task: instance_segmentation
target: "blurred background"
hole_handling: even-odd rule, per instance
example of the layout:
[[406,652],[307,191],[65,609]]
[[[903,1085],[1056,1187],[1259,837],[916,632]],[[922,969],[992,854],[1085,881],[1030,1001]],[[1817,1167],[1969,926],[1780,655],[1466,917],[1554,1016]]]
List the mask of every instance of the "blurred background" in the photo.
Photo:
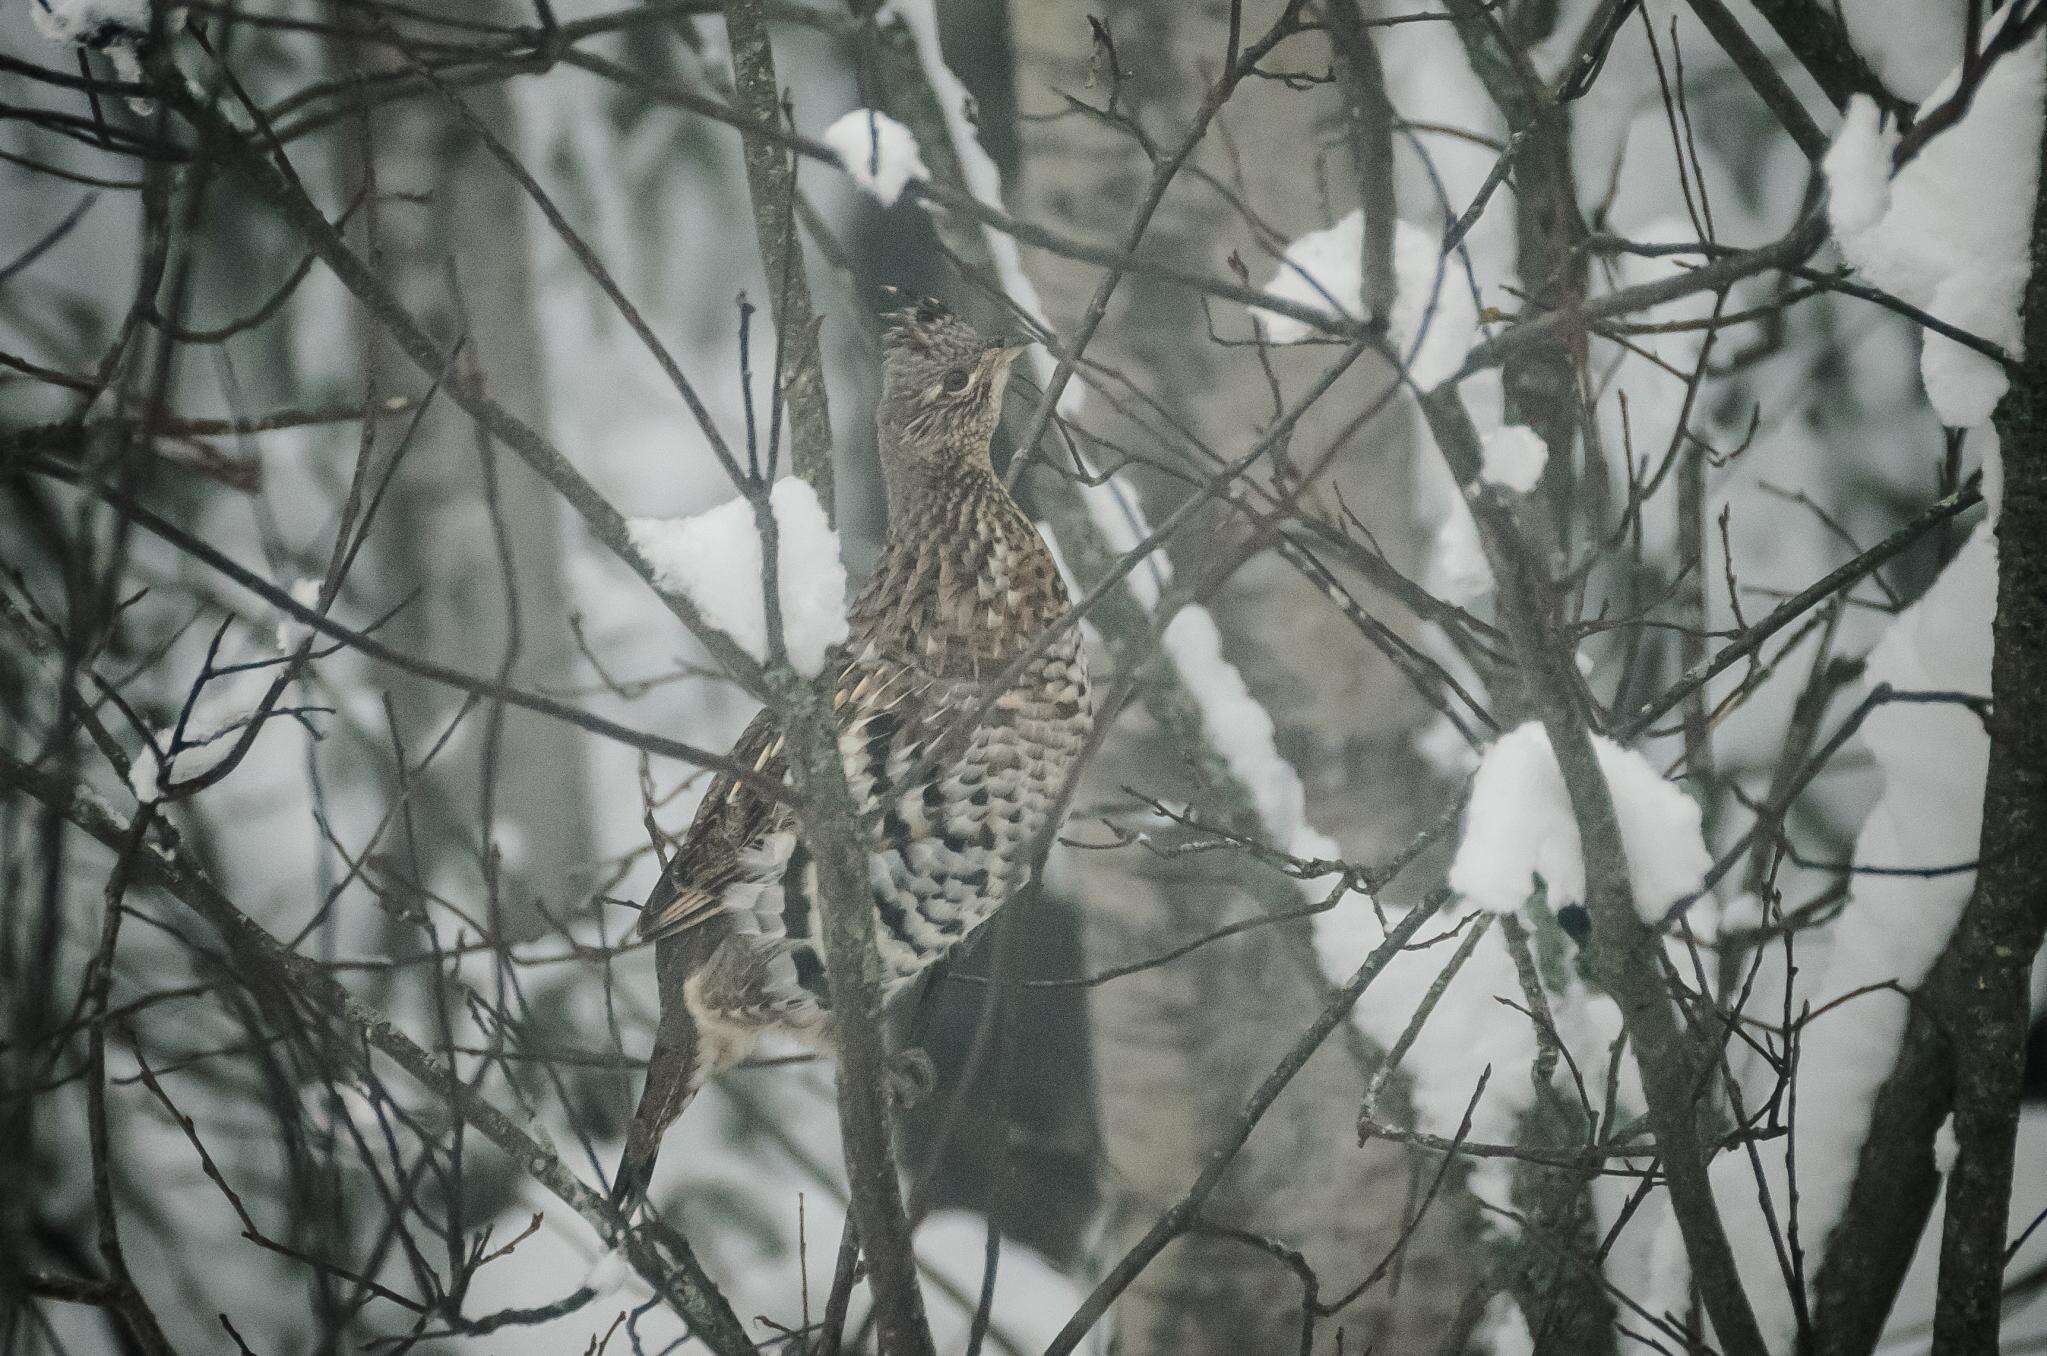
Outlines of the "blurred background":
[[[58,87],[0,67],[0,425],[10,454],[56,456],[303,602],[326,574],[339,525],[362,540],[331,612],[396,649],[705,748],[724,749],[754,712],[659,601],[517,456],[479,434],[298,232],[224,171],[168,184],[168,165],[111,144],[191,142],[149,104]],[[100,1309],[35,1297],[30,1274],[99,1275],[82,1022],[103,1005],[110,1183],[128,1267],[181,1350],[668,1350],[681,1322],[632,1281],[593,1277],[596,1235],[444,1105],[390,1071],[338,1078],[266,1021],[218,939],[156,890],[132,889],[109,986],[90,987],[114,856],[31,797],[0,795],[0,988],[8,1152],[0,1162],[0,1346],[38,1352],[140,1349]],[[740,374],[747,325],[753,418],[768,424],[778,279],[764,269],[740,137],[689,101],[730,106],[733,59],[719,5],[553,0],[560,50],[507,55],[550,8],[507,0],[191,5],[184,20],[233,71],[307,192],[440,344],[467,337],[449,380],[471,382],[543,434],[628,515],[683,516],[734,494],[669,379],[475,125],[514,154],[682,367],[729,439],[749,418]],[[1520,717],[1486,657],[1492,587],[1454,486],[1390,372],[1371,354],[1304,414],[1258,478],[1201,506],[1142,572],[1202,589],[1218,652],[1278,769],[1261,782],[1217,723],[1219,703],[1170,663],[1141,674],[1076,803],[1044,888],[1004,922],[1014,975],[1070,981],[1314,901],[1268,853],[1196,849],[1213,829],[1384,862],[1452,809],[1478,748]],[[651,952],[618,947],[708,776],[679,761],[407,672],[347,648],[316,646],[244,756],[164,813],[181,852],[272,935],[541,1130],[586,1181],[610,1172],[657,1011]],[[1545,271],[1542,223],[1486,183],[1504,149],[1520,146],[1455,28],[1427,5],[1339,8],[1369,28],[1388,156],[1364,156],[1342,18],[1289,37],[1242,83],[1167,190],[1018,494],[1082,585],[1269,432],[1339,352],[1334,341],[1264,346],[1241,304],[1175,282],[1173,270],[1261,287],[1289,241],[1389,207],[1440,242],[1450,220],[1484,202],[1462,239],[1471,325],[1488,328],[1565,282]],[[1252,928],[1169,963],[1093,985],[1020,989],[1002,1021],[984,1025],[992,929],[895,1018],[939,1071],[937,1094],[904,1114],[903,1152],[938,1349],[964,1350],[992,1226],[1001,1236],[987,1351],[1042,1350],[1109,1263],[1181,1195],[1252,1091],[1376,942],[1386,916],[1354,894],[1329,915]],[[1739,626],[1959,490],[1982,463],[1982,432],[1943,429],[1921,390],[1918,329],[1908,318],[1785,276],[1752,278],[1720,300],[1769,314],[1733,329],[1654,332],[1712,312],[1702,295],[1630,317],[1650,329],[1592,340],[1564,382],[1581,452],[1552,458],[1531,510],[1554,528],[1560,562],[1612,523],[1640,467],[1681,448],[1679,471],[1643,497],[1582,612],[1631,620],[1668,603],[1692,627],[1591,629],[1579,655],[1586,680],[1615,711],[1634,710]],[[1480,1069],[1532,1050],[1508,953],[1491,933],[1391,1076],[1372,1080],[1442,970],[1447,947],[1398,959],[1276,1104],[1203,1210],[1082,1349],[1184,1354],[1290,1350],[1300,1326],[1301,1268],[1353,1297],[1313,1335],[1313,1351],[1527,1351],[1531,1297],[1582,1286],[1588,1322],[1538,1321],[1543,1350],[1633,1350],[1612,1328],[1612,1298],[1480,1204],[1540,1196],[1540,1173],[1438,1182],[1441,1156],[1385,1138],[1360,1143],[1359,1100],[1369,1083],[1382,1118],[1449,1137]],[[948,0],[869,7],[767,5],[776,75],[797,135],[862,107],[887,110],[918,132],[933,175],[986,153],[1003,210],[1097,249],[1121,251],[1157,165],[1185,135],[1239,44],[1265,34],[1276,4]],[[0,744],[127,815],[150,792],[142,731],[183,731],[176,779],[205,773],[233,746],[302,631],[206,559],[124,521],[71,480],[0,463]],[[1490,8],[1544,78],[1604,53],[1537,147],[1599,236],[1652,244],[1711,238],[1738,247],[1775,240],[1816,200],[1814,167],[1685,5],[1523,0]],[[849,569],[865,572],[885,530],[871,410],[886,289],[942,298],[990,329],[1045,323],[1070,341],[1104,274],[913,199],[883,206],[832,166],[800,157],[795,211],[828,399],[837,517]],[[723,1076],[671,1134],[653,1193],[765,1343],[805,1325],[830,1289],[846,1209],[829,1063],[791,1056]],[[1859,659],[1945,566],[1968,522],[1931,531],[1767,655],[1767,672],[1704,736],[1659,727],[1642,745],[1658,767],[1685,767],[1716,852],[1736,842],[1819,705],[1853,704]],[[1760,852],[1705,904],[1729,917],[1848,894],[1840,864],[1883,786],[1853,743],[1791,805],[1793,856]],[[1968,5],[1845,4],[1856,49],[1901,106],[1930,95],[1956,61]],[[118,76],[139,44],[53,41],[42,0],[0,2],[0,52],[17,64]],[[1153,646],[1142,597],[1119,588],[1090,616],[1097,687],[1138,670]],[[1788,966],[1821,967],[1827,937],[1722,957],[1732,973],[1754,960],[1759,1011],[1790,1004]],[[1644,252],[1586,254],[1568,287],[1595,297],[1687,266]],[[1529,368],[1481,374],[1466,389],[1491,424],[1540,422]],[[1616,1288],[1655,1290],[1660,1193],[1607,1260]],[[1624,1220],[1626,1187],[1587,1186],[1543,1219],[1561,1237]],[[1395,917],[1441,881],[1448,838],[1377,893]],[[1478,1137],[1542,1139],[1524,1071]],[[998,458],[1006,466],[1051,370],[1047,358],[1014,385]],[[1764,23],[1747,25],[1829,132],[1839,118]],[[2021,1132],[2020,1223],[2039,1208],[2039,1122]],[[1323,533],[1254,542],[1255,513],[1313,513]],[[1574,963],[1568,917],[1542,934],[1561,993]],[[1898,1350],[1923,1348],[1924,1293],[1895,1320]],[[213,1181],[166,1096],[242,1200],[253,1225]],[[415,57],[443,64],[445,97],[410,76]],[[137,295],[168,232],[167,285]],[[33,432],[84,421],[71,452]],[[1732,671],[1708,691],[1717,705],[1755,676]]]

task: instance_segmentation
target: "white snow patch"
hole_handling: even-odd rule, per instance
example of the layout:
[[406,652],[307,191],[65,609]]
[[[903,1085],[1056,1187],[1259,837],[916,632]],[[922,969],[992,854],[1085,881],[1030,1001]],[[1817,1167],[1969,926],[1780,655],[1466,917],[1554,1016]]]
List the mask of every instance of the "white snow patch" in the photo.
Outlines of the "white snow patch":
[[[277,624],[276,641],[278,652],[286,654],[293,653],[303,644],[312,638],[315,632],[312,626],[290,615],[282,616]],[[311,609],[317,606],[321,583],[317,578],[304,577],[295,581],[289,588],[290,597],[302,607]]]
[[[1515,963],[1499,928],[1490,926],[1445,989],[1400,1066],[1413,1112],[1412,1128],[1444,1136],[1455,1134],[1482,1076],[1491,1069],[1484,1093],[1472,1111],[1472,1137],[1484,1143],[1516,1140],[1521,1119],[1535,1102],[1534,1065],[1540,1043],[1531,1019],[1496,1000],[1527,1005]],[[1404,952],[1387,964],[1353,1010],[1353,1020],[1381,1049],[1388,1049],[1403,1035],[1443,970],[1456,943],[1446,938],[1420,951]],[[1620,1026],[1619,1008],[1608,998],[1570,978],[1562,990],[1545,985],[1558,1034],[1582,1069],[1604,1069]],[[1314,938],[1319,961],[1332,982],[1345,981],[1382,937],[1367,901],[1347,901],[1316,916]],[[1630,1114],[1640,1106],[1639,1083],[1631,1058],[1624,1061],[1617,1091],[1620,1105]],[[1510,1204],[1510,1173],[1489,1182],[1474,1176],[1471,1190],[1502,1205]],[[1424,929],[1425,935],[1440,936],[1460,920],[1456,911],[1446,911]],[[1568,1070],[1560,1066],[1552,1076],[1574,1101]],[[1464,918],[1465,929],[1487,921]]]
[[[1806,1026],[1801,1037],[1797,1095],[1800,1115],[1796,1152],[1801,1235],[1826,1241],[1840,1218],[1880,1087],[1895,1065],[1909,1006],[1893,986],[1916,989],[1944,948],[1975,885],[1973,870],[1925,877],[1867,874],[1854,876],[1852,897],[1829,932],[1831,951],[1817,987],[1807,997],[1814,1010],[1856,993]],[[1974,713],[1954,704],[1891,703],[1876,708],[1862,726],[1861,736],[1884,779],[1883,793],[1861,828],[1853,854],[1858,865],[1895,868],[1953,866],[1973,861],[1979,849],[1988,738]],[[1925,595],[1898,617],[1869,655],[1863,682],[1903,690],[1946,690],[1988,695],[1997,571],[1995,529],[1981,523]],[[1756,1202],[1757,1186],[1745,1156],[1728,1155],[1714,1165],[1715,1186],[1766,1333],[1787,1347],[1796,1328]],[[1782,1208],[1788,1196],[1781,1155],[1764,1155],[1772,1191]]]
[[1200,711],[1207,741],[1251,795],[1261,822],[1278,848],[1302,859],[1331,859],[1341,856],[1337,843],[1305,822],[1305,792],[1297,771],[1276,749],[1274,722],[1248,689],[1239,670],[1222,655],[1220,631],[1208,609],[1190,604],[1178,610],[1163,634],[1162,645]]
[[1882,126],[1882,115],[1874,101],[1864,95],[1852,96],[1841,126],[1822,164],[1828,185],[1828,215],[1836,236],[1856,235],[1878,224],[1889,210],[1892,159],[1898,140],[1896,129]]
[[1431,389],[1455,375],[1473,346],[1479,329],[1478,302],[1469,276],[1459,258],[1442,254],[1438,237],[1404,220],[1396,225],[1393,252],[1396,292],[1387,328],[1407,367],[1411,380],[1420,388]]
[[1460,780],[1476,769],[1481,757],[1466,735],[1448,717],[1439,713],[1431,721],[1414,732],[1410,740],[1411,746],[1419,757],[1441,777]]
[[49,40],[101,47],[114,42],[133,43],[147,37],[150,26],[150,0],[29,0],[29,12],[38,30]]
[[652,1293],[641,1279],[622,1249],[612,1248],[599,1253],[581,1279],[580,1287],[600,1297],[607,1297],[636,1288],[648,1294]]
[[[1478,329],[1477,303],[1460,261],[1443,256],[1437,237],[1405,220],[1396,223],[1393,250],[1396,294],[1387,319],[1389,336],[1418,386],[1430,389],[1455,373],[1470,349]],[[1262,289],[1267,295],[1351,321],[1364,316],[1362,254],[1364,222],[1361,208],[1350,213],[1328,228],[1306,234],[1291,242],[1271,280]],[[1274,343],[1295,343],[1312,336],[1315,330],[1301,319],[1252,308]]]
[[131,763],[127,779],[129,789],[139,803],[147,804],[160,800],[162,793],[162,768],[157,754],[145,744],[137,753]]
[[[129,83],[138,83],[145,77],[138,49],[151,35],[151,0],[29,0],[28,9],[38,30],[49,40],[98,51],[111,63],[119,80]],[[165,32],[175,32],[183,27],[186,13],[181,5],[166,9]],[[152,112],[152,100],[131,95],[127,101],[137,112]]]
[[874,109],[853,109],[832,123],[821,136],[856,185],[884,206],[893,205],[911,180],[924,181],[930,177],[913,134],[898,121]]
[[1497,429],[1483,435],[1481,477],[1485,483],[1519,494],[1527,494],[1538,484],[1546,466],[1548,450],[1540,436],[1529,426],[1516,424]]
[[[768,656],[761,545],[751,505],[742,496],[690,517],[675,519],[634,518],[627,522],[633,545],[646,559],[660,588],[691,600],[707,623],[724,633],[754,659],[765,663]],[[846,576],[837,538],[812,487],[798,477],[785,477],[769,493],[778,533],[778,597],[786,650],[791,664],[806,677],[817,675],[830,648],[844,641],[849,631],[844,607]]]
[[1502,1290],[1489,1301],[1475,1336],[1477,1341],[1493,1356],[1531,1356],[1535,1349],[1530,1328],[1518,1302],[1510,1290]]
[[1951,1111],[1936,1131],[1933,1146],[1933,1156],[1937,1172],[1944,1177],[1952,1170],[1958,1157],[1959,1147],[1954,1127],[1954,1118]]
[[1468,507],[1461,500],[1454,503],[1438,529],[1427,563],[1426,582],[1431,592],[1452,604],[1468,607],[1492,593],[1495,583],[1475,521]]
[[[1302,235],[1289,244],[1271,280],[1262,289],[1266,295],[1342,318],[1356,320],[1363,311],[1363,215],[1356,209],[1329,227]],[[1254,315],[1265,327],[1267,336],[1273,343],[1296,343],[1316,333],[1309,324],[1297,318],[1254,308]]]
[[[1550,908],[1585,900],[1585,873],[1578,827],[1564,782],[1543,725],[1532,720],[1503,735],[1484,754],[1465,813],[1464,830],[1448,876],[1448,884],[1466,899],[1494,913],[1511,913],[1524,905],[1539,876],[1546,886]],[[1703,841],[1700,808],[1682,789],[1664,779],[1642,755],[1593,734],[1593,748],[1612,795],[1638,913],[1647,922],[1657,925],[1670,905],[1699,891],[1712,860]]]
[[[1855,98],[1827,160],[1831,216],[1844,259],[1862,276],[1944,321],[2017,354],[2023,340],[2017,311],[2029,270],[2028,246],[2037,184],[2043,101],[2042,36],[2036,34],[2024,47],[1996,61],[1982,80],[1965,116],[1930,139],[1889,181],[1887,199],[1873,181],[1887,168],[1883,135],[1875,130],[1876,111],[1866,98]],[[1923,338],[1922,376],[1936,413],[1951,428],[1984,423],[2009,381],[1996,361],[1930,331]],[[1923,117],[1945,103],[1959,82],[1959,67],[1929,95],[1919,110]],[[1986,25],[1985,42],[2016,9],[2008,6]]]

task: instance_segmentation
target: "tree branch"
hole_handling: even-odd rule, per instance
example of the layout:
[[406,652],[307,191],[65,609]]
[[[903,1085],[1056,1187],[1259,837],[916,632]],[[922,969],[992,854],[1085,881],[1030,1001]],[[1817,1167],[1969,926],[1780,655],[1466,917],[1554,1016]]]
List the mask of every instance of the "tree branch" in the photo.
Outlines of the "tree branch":
[[[297,1003],[346,1030],[347,1040],[329,1040],[330,1052],[358,1065],[363,1044],[384,1053],[507,1155],[511,1162],[583,1217],[606,1240],[623,1247],[635,1270],[689,1322],[695,1335],[721,1356],[750,1356],[755,1347],[679,1232],[653,1221],[631,1231],[615,1210],[568,1169],[533,1122],[522,1123],[499,1109],[386,1018],[364,1006],[315,962],[290,952],[175,850],[146,844],[132,854],[133,881],[164,890],[210,923],[221,937],[255,995],[282,1032],[294,1029]],[[121,849],[130,831],[95,794],[56,775],[34,768],[0,749],[0,788],[22,791],[110,849]]]

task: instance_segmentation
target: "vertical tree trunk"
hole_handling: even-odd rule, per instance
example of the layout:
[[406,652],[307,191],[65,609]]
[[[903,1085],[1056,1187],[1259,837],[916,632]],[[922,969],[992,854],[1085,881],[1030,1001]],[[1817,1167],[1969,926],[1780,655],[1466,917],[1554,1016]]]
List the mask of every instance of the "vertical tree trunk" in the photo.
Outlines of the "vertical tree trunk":
[[[378,190],[430,194],[426,204],[388,203],[375,207],[377,255],[421,315],[450,344],[462,331],[450,275],[458,279],[475,369],[496,400],[535,428],[548,427],[545,338],[533,261],[533,212],[522,191],[435,94],[371,113],[368,142],[355,138],[341,168],[342,192],[352,195],[373,155]],[[372,539],[363,580],[405,581],[419,592],[384,637],[427,654],[463,657],[472,668],[495,669],[508,650],[510,617],[476,430],[444,397],[428,415],[405,458]],[[516,936],[538,924],[530,899],[565,907],[584,889],[591,860],[590,795],[581,739],[564,724],[508,710],[503,716],[489,826],[484,824],[485,716],[479,711],[458,756],[439,759],[413,810],[436,829],[436,851],[474,862],[489,828],[506,860],[498,888],[506,925]],[[514,456],[495,454],[502,524],[516,579],[519,630],[515,678],[521,686],[546,688],[570,682],[576,661],[567,621],[566,558],[573,542],[557,496]],[[397,677],[390,682],[415,757],[452,712],[446,691]],[[460,96],[505,143],[518,148],[518,109],[504,84],[492,82],[462,89]],[[371,363],[393,379],[407,374],[373,324],[364,325]],[[392,418],[377,428],[381,456],[393,455],[405,424]],[[492,3],[489,19],[517,24],[530,12],[510,3]],[[449,3],[448,13],[478,18],[472,5]]]
[[[1305,924],[1257,930],[1090,991],[1110,1222],[1103,1250],[1115,1257],[1181,1195],[1200,1170],[1215,1134],[1308,1024],[1327,994]],[[1065,110],[1064,92],[1108,102],[1168,145],[1191,120],[1227,50],[1224,15],[1161,3],[1115,7],[1106,20],[1118,45],[1116,70],[1070,9],[1013,5],[1023,157],[1014,210],[1100,244],[1118,243],[1148,178],[1148,165],[1128,135]],[[1359,858],[1405,833],[1413,811],[1375,790],[1401,784],[1372,774],[1404,754],[1411,711],[1391,675],[1312,587],[1274,557],[1244,568],[1213,606],[1225,630],[1225,650],[1280,723],[1280,747],[1302,765],[1313,816]],[[1309,1063],[1243,1151],[1204,1215],[1214,1223],[1270,1236],[1304,1251],[1327,1296],[1355,1284],[1395,1241],[1411,1198],[1411,1162],[1396,1145],[1356,1146],[1361,1040],[1346,1029]],[[1236,1240],[1196,1232],[1171,1245],[1126,1293],[1115,1313],[1116,1348],[1126,1356],[1283,1350],[1297,1340],[1300,1284],[1275,1258]],[[1212,446],[1231,456],[1249,446],[1279,413],[1254,361],[1208,344],[1208,316],[1186,291],[1126,277],[1087,356],[1127,375]],[[1314,147],[1345,125],[1340,100],[1255,81],[1240,89],[1194,162],[1288,236],[1325,225],[1355,200],[1350,157],[1336,148],[1318,177]],[[1299,905],[1300,895],[1268,871],[1222,867],[1213,855],[1175,861],[1123,853],[1083,855],[1076,887],[1094,966],[1158,953],[1247,910]],[[1347,1350],[1428,1351],[1443,1341],[1469,1278],[1447,1216],[1430,1215],[1410,1243],[1398,1291],[1383,1284],[1321,1329],[1342,1326]],[[1145,714],[1129,713],[1096,764],[1096,787],[1139,786],[1212,809],[1218,801],[1190,761],[1203,744],[1199,715],[1171,685],[1145,694]],[[1235,250],[1258,275],[1272,268],[1244,216],[1188,173],[1167,193],[1140,253],[1211,271]],[[1334,481],[1399,551],[1412,542],[1406,462],[1360,446],[1341,455]],[[1100,278],[1095,267],[1026,251],[1053,322],[1068,333]],[[1293,440],[1301,460],[1314,456],[1384,383],[1359,376],[1307,418]],[[1227,543],[1225,523],[1187,533],[1178,578],[1193,580]],[[1273,354],[1283,388],[1293,397],[1328,360],[1327,350]],[[1148,435],[1095,401],[1080,422],[1128,446],[1145,446]],[[1251,333],[1243,310],[1214,307],[1215,329],[1236,338]],[[1280,64],[1313,63],[1314,41],[1294,39]],[[1272,14],[1259,7],[1244,18],[1246,42]],[[1040,494],[1066,494],[1050,477],[1033,477]]]
[[1953,986],[1945,1013],[1954,1044],[1954,1126],[1960,1153],[1948,1180],[1934,1346],[1938,1356],[1997,1352],[2014,1147],[2029,1017],[2029,974],[2047,926],[2047,214],[2036,199],[2031,251],[2032,275],[2022,305],[2026,358],[1994,415],[2004,466],[2003,497],[1996,530],[1999,552],[1998,605],[1993,627],[1991,743],[1986,784],[1977,892],[1952,943],[1964,982]]

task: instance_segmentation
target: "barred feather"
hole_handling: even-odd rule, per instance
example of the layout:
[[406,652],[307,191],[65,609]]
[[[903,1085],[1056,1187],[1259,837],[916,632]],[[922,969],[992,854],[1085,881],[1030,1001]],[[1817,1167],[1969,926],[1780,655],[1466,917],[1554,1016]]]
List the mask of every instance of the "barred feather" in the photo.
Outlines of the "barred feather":
[[[1012,351],[987,344],[956,319],[921,308],[897,317],[890,335],[880,427],[890,501],[890,533],[878,568],[852,607],[848,656],[834,693],[840,753],[867,835],[869,881],[886,989],[898,991],[987,920],[1029,877],[1028,854],[1088,736],[1092,719],[1084,660],[1075,629],[1039,647],[1036,640],[1070,605],[1049,551],[989,468],[987,449]],[[710,786],[676,858],[650,898],[636,930],[659,944],[662,1025],[618,1180],[621,1196],[644,1189],[661,1133],[714,1070],[742,1058],[762,1033],[773,1031],[830,1044],[828,987],[815,911],[816,873],[789,810],[748,780],[722,773]],[[770,785],[787,779],[782,737],[764,712],[738,740],[733,757]],[[1019,675],[990,703],[990,685],[1028,653]]]

